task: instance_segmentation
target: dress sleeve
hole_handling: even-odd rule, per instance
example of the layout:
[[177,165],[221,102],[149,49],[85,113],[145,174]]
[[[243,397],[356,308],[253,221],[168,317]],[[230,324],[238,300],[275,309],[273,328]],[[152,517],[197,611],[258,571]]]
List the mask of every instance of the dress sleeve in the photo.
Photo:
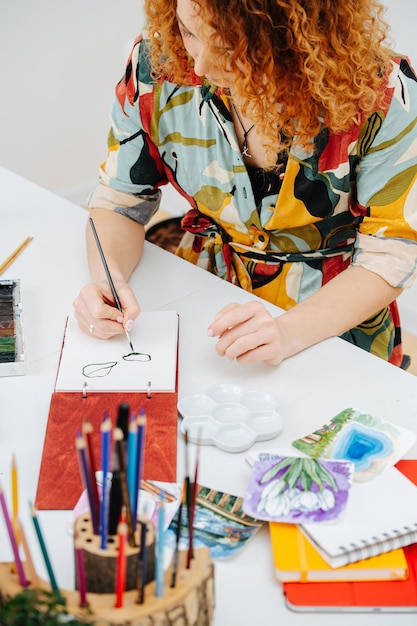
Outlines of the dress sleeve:
[[357,206],[354,211],[359,230],[352,264],[363,267],[380,275],[392,286],[403,288],[411,286],[417,273],[417,79],[405,58],[394,62],[386,90],[386,108],[373,113],[361,129],[358,145],[359,160],[356,173]]
[[146,42],[139,36],[135,43],[128,61],[124,75],[116,87],[116,97],[112,108],[111,125],[107,143],[108,151],[106,161],[100,166],[100,183],[87,202],[90,207],[99,207],[117,211],[142,224],[146,224],[159,207],[161,196],[160,186],[167,182],[162,162],[157,149],[152,142],[147,131],[152,114],[155,83],[151,75],[147,52]]

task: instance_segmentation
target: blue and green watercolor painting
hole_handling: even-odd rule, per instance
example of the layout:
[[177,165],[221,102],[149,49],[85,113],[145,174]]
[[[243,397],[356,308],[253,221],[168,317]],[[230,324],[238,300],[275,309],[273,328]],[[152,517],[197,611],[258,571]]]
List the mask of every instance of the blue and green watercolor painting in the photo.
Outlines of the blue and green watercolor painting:
[[394,465],[414,443],[416,436],[414,432],[372,415],[353,408],[347,408],[331,419],[321,427],[308,435],[292,442],[292,446],[309,456],[315,458],[342,459],[350,461],[354,464],[354,481],[364,482],[371,479],[388,467]]

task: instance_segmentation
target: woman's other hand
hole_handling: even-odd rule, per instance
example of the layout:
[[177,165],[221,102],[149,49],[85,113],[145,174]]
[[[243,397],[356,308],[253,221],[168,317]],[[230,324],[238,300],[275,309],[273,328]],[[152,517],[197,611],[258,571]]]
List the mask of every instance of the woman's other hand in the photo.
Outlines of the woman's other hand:
[[257,361],[263,361],[271,365],[278,365],[286,356],[284,338],[279,326],[278,318],[273,318],[264,305],[256,300],[243,304],[231,303],[217,314],[208,331],[208,336],[219,337],[215,348],[218,354],[231,360],[235,359],[241,363],[249,363]]

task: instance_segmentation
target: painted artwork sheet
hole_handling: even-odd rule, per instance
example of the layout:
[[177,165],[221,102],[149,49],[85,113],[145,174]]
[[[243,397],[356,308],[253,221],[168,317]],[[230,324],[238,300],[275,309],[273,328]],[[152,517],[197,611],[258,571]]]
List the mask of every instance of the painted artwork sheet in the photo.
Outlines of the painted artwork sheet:
[[148,391],[149,383],[152,391],[174,391],[176,386],[178,323],[178,314],[174,311],[144,311],[139,316],[130,334],[134,350],[132,351],[124,334],[107,340],[102,340],[81,332],[72,312],[68,317],[55,389],[59,391],[81,391],[85,386],[87,391],[127,391]]
[[254,462],[242,508],[249,515],[268,521],[296,523],[336,521],[341,517],[347,505],[354,467],[351,462],[289,456],[262,455],[260,459]]
[[[249,540],[254,537],[262,526],[264,522],[247,515],[242,508],[242,498],[200,485],[198,485],[193,528],[193,548],[205,547],[209,548],[210,554],[213,559],[225,559],[233,557],[244,548]],[[188,549],[189,541],[188,520],[186,507],[183,507],[181,518],[181,530],[179,547],[182,551]],[[175,516],[170,525],[165,535],[165,546],[174,551],[178,524],[178,516]]]
[[363,482],[371,479],[401,459],[414,443],[416,438],[416,433],[367,413],[351,408],[347,408],[338,414],[321,427],[310,434],[292,442],[293,446],[305,454],[313,458],[344,459],[355,463],[354,480]]

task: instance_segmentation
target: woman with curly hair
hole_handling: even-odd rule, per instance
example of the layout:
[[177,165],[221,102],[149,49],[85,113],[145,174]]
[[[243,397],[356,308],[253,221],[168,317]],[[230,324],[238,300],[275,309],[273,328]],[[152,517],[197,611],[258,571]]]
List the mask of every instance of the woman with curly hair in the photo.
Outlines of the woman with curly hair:
[[[375,0],[231,0],[146,0],[147,32],[136,40],[123,77],[117,86],[106,162],[101,167],[99,184],[89,203],[123,309],[123,315],[112,305],[112,298],[94,240],[88,231],[88,251],[92,283],[83,288],[73,304],[80,328],[103,339],[130,329],[141,309],[127,281],[141,256],[145,225],[158,208],[162,186],[169,182],[189,201],[190,208],[181,222],[185,232],[176,254],[262,298],[244,304],[231,303],[210,322],[208,334],[215,337],[217,354],[245,363],[262,360],[272,365],[328,337],[339,336],[399,366],[402,358],[399,318],[395,299],[412,283],[417,270],[417,79],[407,59],[387,48],[388,27],[383,18],[383,6]],[[286,311],[274,319],[262,303],[263,298]]]

